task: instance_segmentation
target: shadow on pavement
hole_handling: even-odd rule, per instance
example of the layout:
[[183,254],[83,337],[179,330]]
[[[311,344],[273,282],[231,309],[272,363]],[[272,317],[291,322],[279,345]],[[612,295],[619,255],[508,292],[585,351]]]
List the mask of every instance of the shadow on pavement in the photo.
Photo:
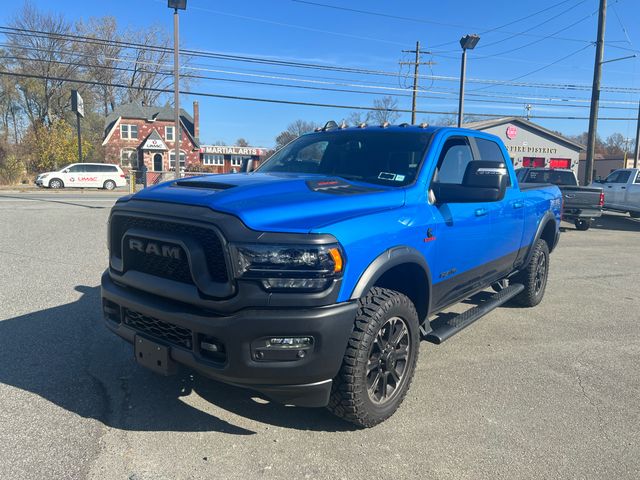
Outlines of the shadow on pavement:
[[107,330],[101,315],[99,287],[79,287],[75,289],[83,294],[80,299],[72,303],[0,321],[0,382],[35,394],[67,410],[83,417],[95,419],[112,428],[136,431],[216,431],[238,435],[249,435],[257,432],[237,426],[190,405],[185,397],[194,392],[216,407],[255,421],[288,428],[323,431],[345,431],[357,428],[334,417],[327,410],[287,407],[263,399],[255,392],[215,382],[186,370],[173,377],[159,376],[137,365],[134,360],[131,346]]
[[640,232],[640,219],[633,219],[628,214],[624,215],[618,215],[605,213],[599,218],[595,219],[591,227],[595,229],[611,230],[635,232]]

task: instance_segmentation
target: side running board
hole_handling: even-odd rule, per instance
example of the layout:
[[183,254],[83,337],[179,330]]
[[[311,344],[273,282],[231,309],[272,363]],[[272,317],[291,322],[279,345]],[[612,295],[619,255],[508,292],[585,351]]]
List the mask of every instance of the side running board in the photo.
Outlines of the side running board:
[[517,295],[524,290],[524,285],[520,284],[513,284],[493,295],[489,300],[462,313],[454,316],[441,325],[440,325],[430,332],[424,337],[427,341],[437,344],[441,343],[462,330],[494,309],[502,305]]

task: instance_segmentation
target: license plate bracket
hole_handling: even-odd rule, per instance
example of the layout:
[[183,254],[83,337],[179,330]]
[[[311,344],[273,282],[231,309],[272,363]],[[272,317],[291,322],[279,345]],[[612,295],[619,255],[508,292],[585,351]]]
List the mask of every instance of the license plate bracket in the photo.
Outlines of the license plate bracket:
[[171,359],[170,352],[170,347],[161,344],[140,335],[136,335],[134,341],[134,352],[135,358],[138,364],[147,368],[159,374],[167,376],[177,373],[177,363]]

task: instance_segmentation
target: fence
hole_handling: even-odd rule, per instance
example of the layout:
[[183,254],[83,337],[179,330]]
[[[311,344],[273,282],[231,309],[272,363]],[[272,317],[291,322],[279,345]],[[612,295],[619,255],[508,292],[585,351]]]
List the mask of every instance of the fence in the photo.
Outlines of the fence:
[[[157,171],[129,170],[127,177],[130,191],[133,192],[167,181],[175,179],[175,171]],[[185,171],[179,173],[182,178],[193,176],[202,175],[202,172],[184,172]]]

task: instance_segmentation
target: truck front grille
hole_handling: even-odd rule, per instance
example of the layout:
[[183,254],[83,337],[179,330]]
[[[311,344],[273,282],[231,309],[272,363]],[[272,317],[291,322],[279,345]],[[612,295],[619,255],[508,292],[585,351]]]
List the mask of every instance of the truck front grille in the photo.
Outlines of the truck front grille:
[[180,250],[180,255],[178,259],[171,257],[166,257],[154,255],[150,255],[134,250],[125,250],[124,264],[127,270],[134,270],[156,276],[184,283],[193,283],[190,268],[186,254],[181,247],[176,247]]
[[138,332],[146,334],[156,339],[161,340],[174,346],[179,346],[191,350],[193,339],[192,331],[186,328],[180,327],[128,309],[124,309],[124,323]]
[[[123,215],[114,215],[111,220],[110,233],[111,254],[123,259],[122,240],[128,230],[135,228],[153,232],[180,235],[194,240],[204,252],[207,268],[212,281],[222,283],[229,282],[222,241],[217,232],[207,227],[178,222],[173,222],[151,218]],[[188,261],[186,255],[181,255],[179,259],[170,258],[146,254],[128,250],[125,265],[126,270],[134,270],[185,283],[193,283]]]

